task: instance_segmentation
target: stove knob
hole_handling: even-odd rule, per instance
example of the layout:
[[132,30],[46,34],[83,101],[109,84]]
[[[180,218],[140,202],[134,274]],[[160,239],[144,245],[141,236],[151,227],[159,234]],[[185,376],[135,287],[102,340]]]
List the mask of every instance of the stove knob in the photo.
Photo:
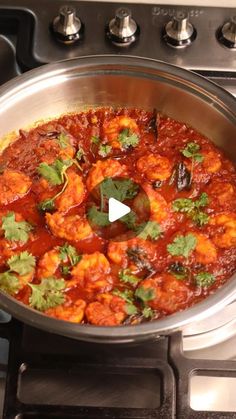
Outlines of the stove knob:
[[178,11],[171,21],[170,21],[165,25],[163,33],[163,38],[167,44],[173,47],[178,48],[182,48],[187,46],[191,44],[195,39],[197,34],[196,30],[189,20],[188,13],[184,11]]
[[140,31],[138,26],[134,19],[132,19],[130,10],[124,7],[123,7],[116,10],[115,17],[111,20],[107,26],[106,31],[107,36],[115,45],[122,46],[128,46],[136,40],[138,36]]
[[80,19],[76,15],[76,11],[74,7],[70,6],[62,6],[59,11],[59,15],[53,20],[52,27],[53,32],[57,40],[65,44],[71,44],[80,39],[83,31],[83,25]]
[[219,41],[220,42],[227,47],[232,49],[236,48],[236,16],[234,16],[230,19],[231,20],[227,22],[218,30],[217,37]]

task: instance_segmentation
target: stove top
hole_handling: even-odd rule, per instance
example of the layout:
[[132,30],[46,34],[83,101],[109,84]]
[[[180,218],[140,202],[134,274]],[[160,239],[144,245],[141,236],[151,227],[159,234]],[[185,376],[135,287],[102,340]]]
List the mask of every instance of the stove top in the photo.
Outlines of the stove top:
[[[123,418],[201,419],[210,418],[219,419],[236,418],[235,384],[236,374],[236,301],[218,314],[194,326],[195,334],[188,326],[184,331],[183,339],[180,333],[147,344],[127,346],[92,345],[45,333],[9,319],[5,313],[0,312],[0,410],[4,419],[23,418],[85,418],[92,419],[103,417],[116,419]],[[104,54],[120,54],[140,56],[167,61],[199,73],[218,83],[236,96],[236,10],[228,8],[159,5],[151,4],[125,4],[80,1],[42,0],[38,2],[31,0],[0,0],[0,84],[26,71],[44,64],[85,55]]]

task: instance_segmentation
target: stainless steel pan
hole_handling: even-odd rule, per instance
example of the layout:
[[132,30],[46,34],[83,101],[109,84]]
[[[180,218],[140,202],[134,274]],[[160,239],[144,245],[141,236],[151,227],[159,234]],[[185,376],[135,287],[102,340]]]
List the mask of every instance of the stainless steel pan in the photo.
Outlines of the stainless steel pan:
[[[84,57],[41,67],[14,79],[0,89],[0,138],[4,138],[8,133],[28,126],[36,121],[55,117],[63,113],[80,110],[87,107],[108,106],[137,107],[147,109],[156,108],[171,117],[189,124],[211,139],[224,150],[232,160],[236,161],[236,101],[230,94],[206,79],[188,71],[158,61],[117,55],[118,56],[104,56]],[[227,283],[213,295],[191,308],[159,320],[135,326],[103,327],[96,327],[88,325],[79,325],[50,318],[18,302],[14,299],[2,293],[0,297],[0,306],[15,317],[34,326],[56,333],[83,340],[101,342],[129,342],[150,339],[162,334],[167,334],[187,326],[194,330],[194,324],[203,319],[212,316],[236,298],[236,274]]]

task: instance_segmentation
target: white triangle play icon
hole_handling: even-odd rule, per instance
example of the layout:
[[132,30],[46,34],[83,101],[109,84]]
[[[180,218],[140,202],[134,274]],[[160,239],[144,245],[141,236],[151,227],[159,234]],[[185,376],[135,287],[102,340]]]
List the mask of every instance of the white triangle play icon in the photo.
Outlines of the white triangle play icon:
[[119,219],[127,214],[131,211],[130,207],[113,198],[109,198],[108,205],[109,214],[108,212],[108,218],[110,222],[113,222]]

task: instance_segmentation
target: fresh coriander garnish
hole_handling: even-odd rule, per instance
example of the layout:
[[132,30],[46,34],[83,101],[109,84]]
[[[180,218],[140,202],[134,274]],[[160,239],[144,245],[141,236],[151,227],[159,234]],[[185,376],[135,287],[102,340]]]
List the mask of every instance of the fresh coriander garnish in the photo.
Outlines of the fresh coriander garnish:
[[145,223],[140,225],[137,230],[138,234],[139,237],[145,240],[149,239],[154,240],[156,240],[161,236],[162,232],[160,225],[157,222],[153,221],[149,221]]
[[146,306],[147,307],[144,307],[142,311],[142,316],[143,314],[144,318],[153,318],[155,315],[154,309],[153,311],[150,307]]
[[167,245],[167,249],[169,253],[173,256],[183,256],[186,258],[188,257],[190,253],[194,250],[197,244],[197,241],[194,235],[190,233],[185,236],[178,236],[174,239],[172,243]]
[[108,217],[108,213],[101,211],[100,211],[94,206],[93,206],[88,210],[87,215],[91,223],[96,226],[105,227],[109,225],[110,225],[109,219]]
[[215,281],[215,279],[214,275],[208,272],[201,272],[195,275],[195,280],[197,285],[203,287],[208,287],[212,285]]
[[200,146],[200,145],[194,142],[189,142],[186,147],[182,150],[182,153],[185,157],[193,159],[193,161],[199,162],[199,163],[203,161],[204,158],[202,154],[200,152],[199,154]]
[[82,147],[79,147],[79,148],[76,154],[76,159],[79,161],[83,160],[81,159],[84,158],[85,154],[85,153]]
[[172,203],[172,207],[174,211],[178,212],[185,213],[198,225],[201,226],[205,225],[208,221],[209,220],[209,216],[205,213],[201,211],[200,212],[200,208],[205,207],[209,202],[208,196],[204,191],[198,199],[194,201],[191,199],[187,198],[183,198],[177,199]]
[[4,216],[2,218],[2,228],[4,232],[4,237],[9,240],[12,241],[19,241],[23,243],[27,242],[29,238],[29,232],[34,228],[28,222],[24,221],[16,221],[15,218],[15,213],[13,212],[9,212]]
[[13,255],[7,262],[10,269],[10,271],[16,272],[20,275],[25,275],[29,273],[34,269],[36,261],[34,256],[26,251],[24,251],[17,255]]
[[68,135],[64,133],[60,133],[58,137],[57,138],[58,141],[61,148],[64,149],[68,147],[69,144],[70,146]]
[[62,261],[67,261],[65,260],[69,259],[71,266],[75,266],[81,259],[82,256],[78,254],[76,248],[72,246],[67,243],[66,242],[63,246],[59,247],[59,255]]
[[128,229],[130,229],[134,230],[136,226],[136,216],[134,212],[132,211],[127,214],[118,220],[125,224]]
[[101,140],[100,139],[98,136],[93,135],[92,137],[91,135],[91,140],[90,138],[91,143],[96,144],[96,145],[100,143]]
[[123,299],[128,303],[131,304],[133,304],[134,298],[134,294],[132,290],[125,289],[125,290],[114,289],[112,292],[112,294],[118,296]]
[[128,283],[132,285],[136,285],[140,280],[141,279],[134,275],[133,275],[129,269],[124,269],[120,271],[119,272],[119,279],[124,283]]
[[98,153],[101,157],[105,157],[111,152],[112,148],[110,145],[105,144],[101,144],[99,147]]
[[63,161],[59,159],[56,159],[54,163],[50,165],[46,163],[40,163],[40,164],[37,169],[39,174],[45,178],[50,184],[54,186],[56,185],[60,185],[64,182],[65,178],[65,172],[69,166],[73,164],[73,160],[65,160]]
[[19,291],[20,287],[20,283],[18,278],[17,278],[16,274],[21,275],[25,275],[29,273],[34,269],[35,265],[35,257],[31,254],[25,251],[17,255],[13,255],[10,259],[8,259],[7,263],[9,267],[8,271],[0,274],[0,289],[10,294],[13,294]]
[[118,137],[118,140],[122,146],[122,148],[126,149],[130,147],[134,147],[138,145],[139,141],[139,138],[137,134],[136,133],[132,133],[128,128],[124,128],[120,133]]
[[137,307],[133,304],[129,304],[127,303],[125,307],[126,313],[130,316],[135,315],[139,312],[138,311]]
[[44,311],[50,308],[56,307],[56,306],[65,303],[65,296],[63,295],[63,291],[65,288],[65,283],[64,279],[58,279],[51,277],[46,279],[42,279],[40,284],[29,284],[30,288],[31,286],[32,293],[29,299],[30,306],[40,311]]
[[121,202],[125,201],[127,199],[131,199],[135,197],[137,195],[139,187],[132,180],[128,179],[122,179],[118,180],[110,178],[105,178],[101,184],[100,187],[101,194],[107,197],[108,199],[112,197],[113,198],[118,200]]
[[55,203],[53,198],[51,199],[47,199],[43,201],[41,201],[38,205],[38,209],[43,212],[52,211],[55,209]]
[[155,290],[151,288],[145,288],[141,286],[142,287],[137,288],[135,292],[135,297],[139,299],[144,303],[145,303],[154,299],[155,297]]

